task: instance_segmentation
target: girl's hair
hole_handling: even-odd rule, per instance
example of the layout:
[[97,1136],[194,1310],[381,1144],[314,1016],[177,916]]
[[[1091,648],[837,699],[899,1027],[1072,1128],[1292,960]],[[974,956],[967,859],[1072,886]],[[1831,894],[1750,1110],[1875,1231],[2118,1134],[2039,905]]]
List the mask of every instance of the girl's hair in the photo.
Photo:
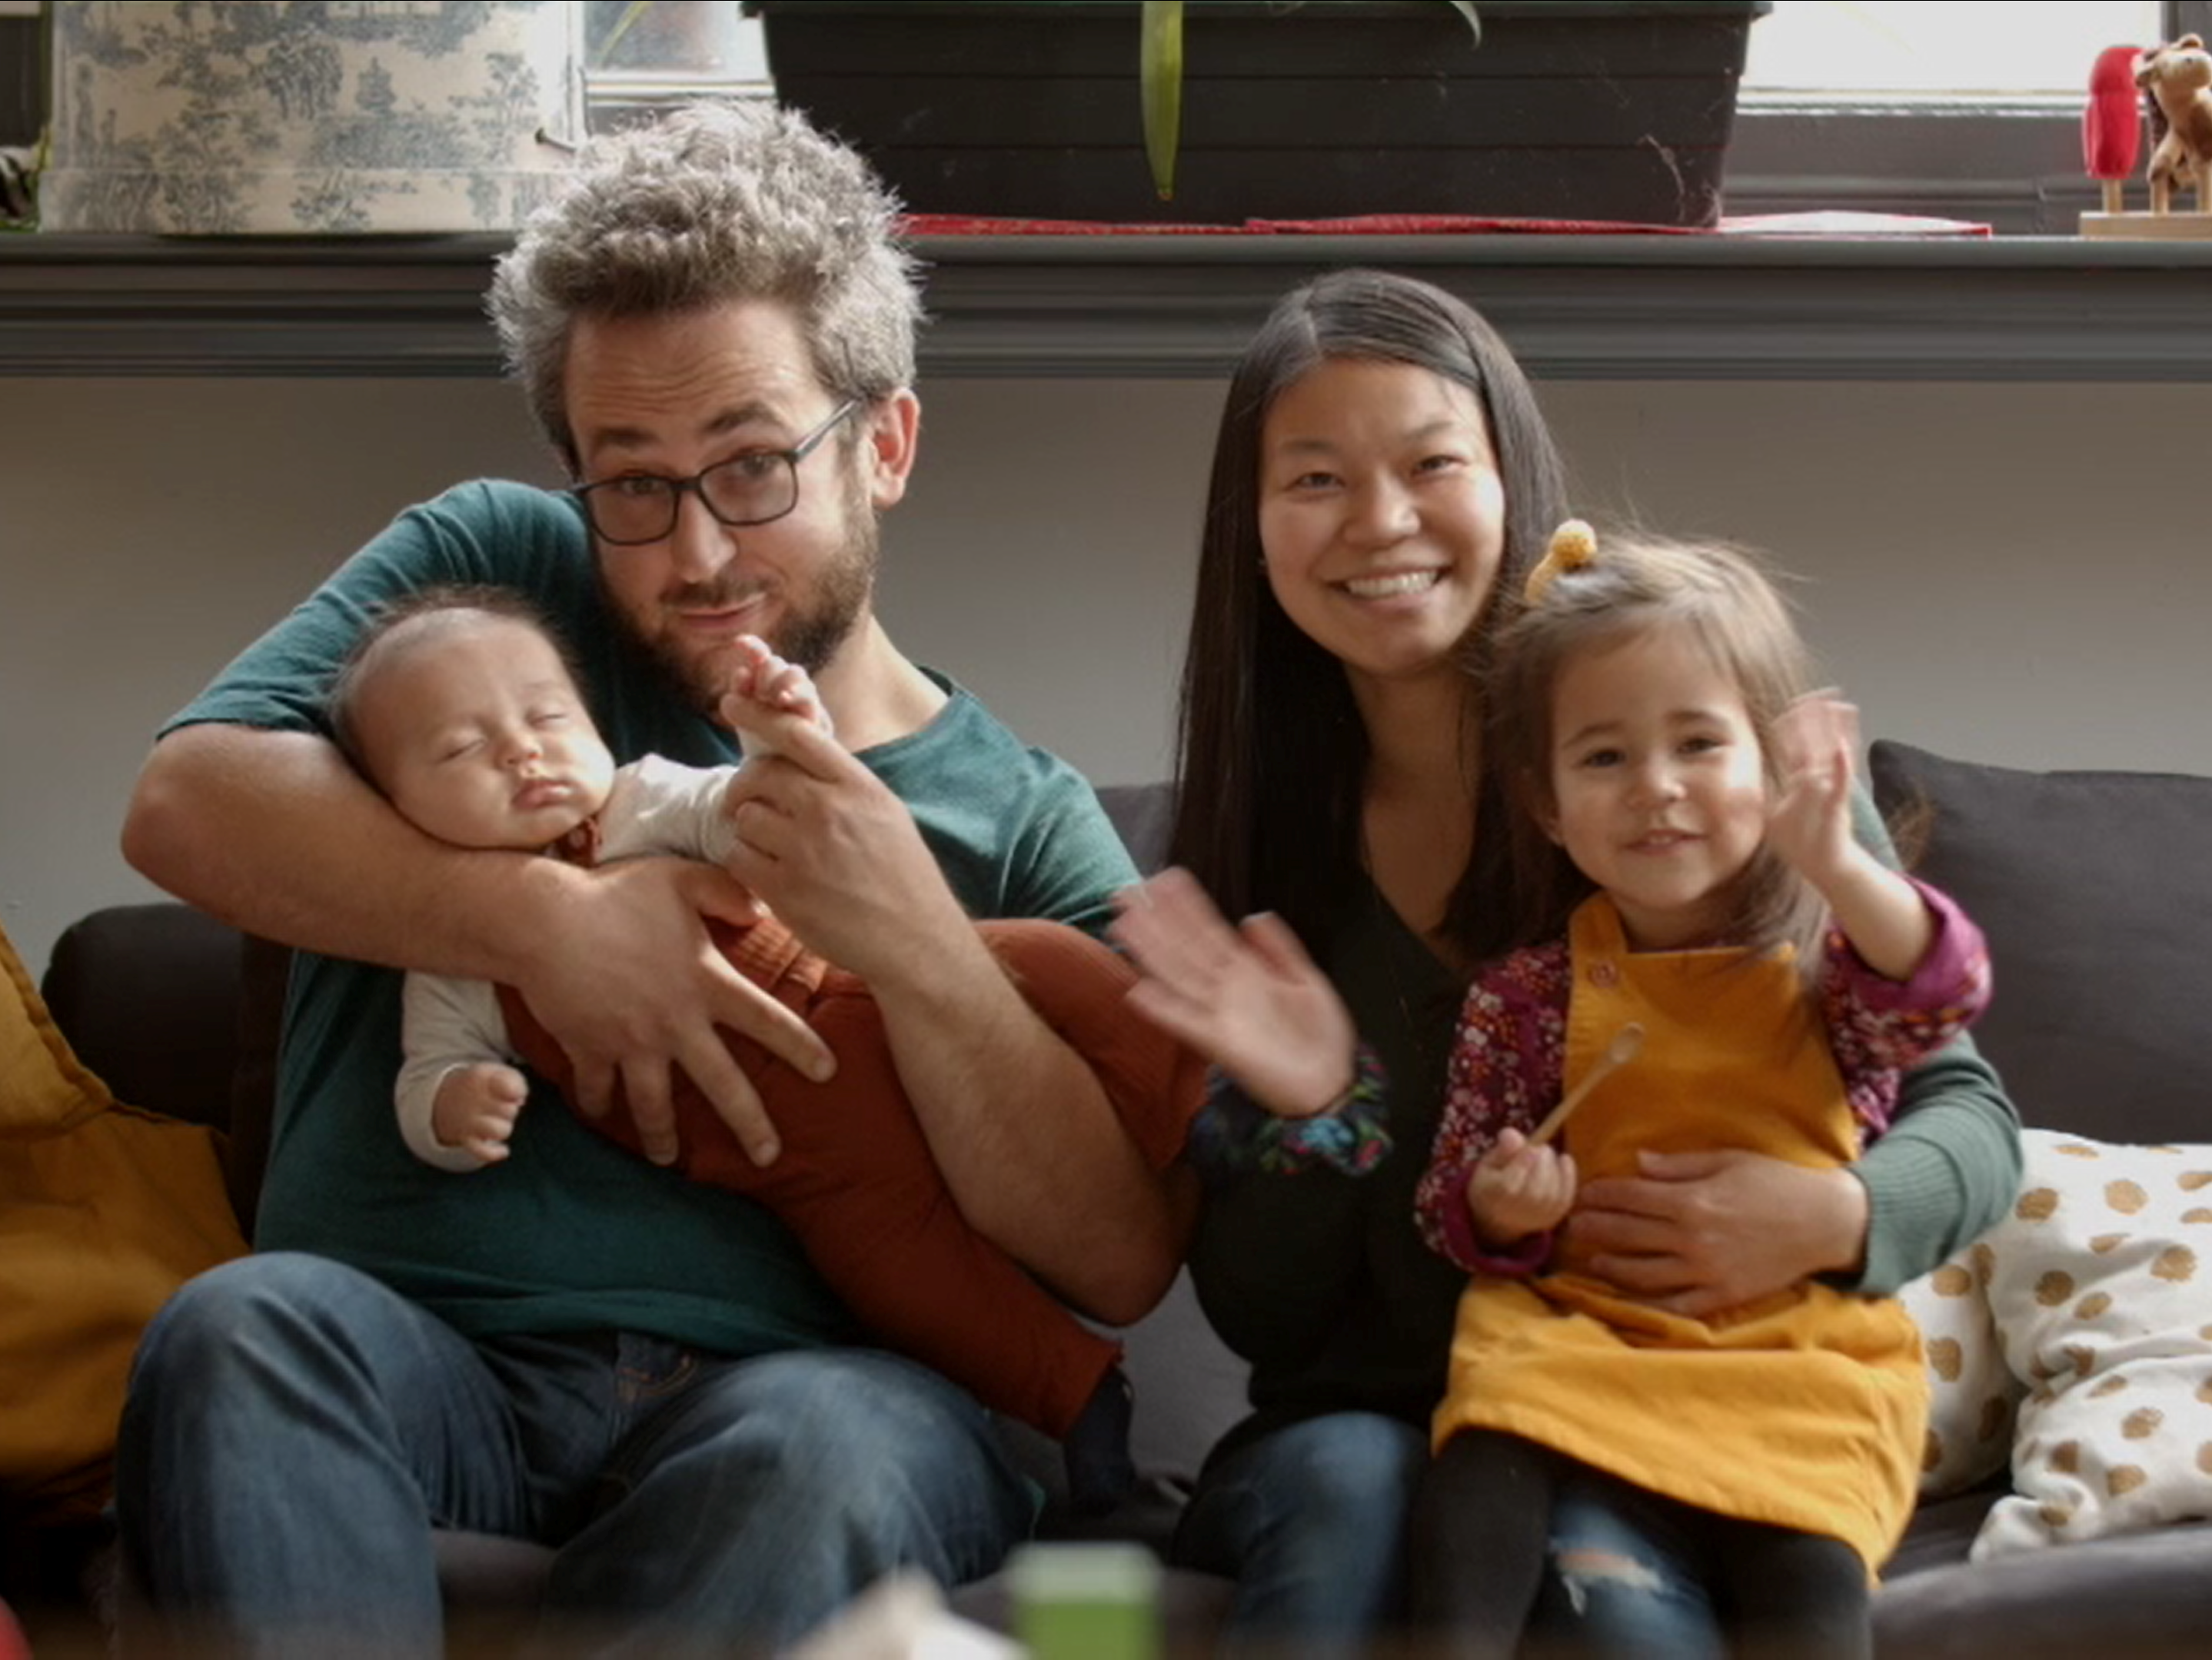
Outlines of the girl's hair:
[[[1504,552],[1493,593],[1463,643],[1471,666],[1486,660],[1491,635],[1561,512],[1561,462],[1526,379],[1504,343],[1470,306],[1430,283],[1391,273],[1352,269],[1324,275],[1279,301],[1243,356],[1226,396],[1214,452],[1180,702],[1176,807],[1168,856],[1189,868],[1230,915],[1273,909],[1315,947],[1328,940],[1364,879],[1360,834],[1368,740],[1342,664],[1304,634],[1280,608],[1265,577],[1257,510],[1264,423],[1277,398],[1312,370],[1333,360],[1394,363],[1426,369],[1468,389],[1479,401],[1502,477],[1506,508]],[[1503,943],[1495,905],[1504,875],[1500,800],[1479,764],[1478,684],[1470,675],[1466,708],[1467,764],[1477,797],[1476,846],[1448,907],[1445,932],[1471,958],[1489,954]]]
[[572,679],[580,687],[583,681],[571,649],[536,604],[516,589],[489,584],[443,583],[403,593],[378,605],[335,669],[325,697],[325,711],[334,744],[357,771],[374,783],[365,764],[357,725],[361,691],[375,674],[380,648],[397,630],[428,618],[474,613],[516,623],[544,636]]
[[728,301],[769,300],[787,305],[800,322],[817,380],[836,397],[874,401],[912,382],[921,302],[915,264],[897,235],[898,201],[854,149],[817,131],[800,113],[763,103],[705,103],[683,108],[656,122],[590,139],[556,198],[530,218],[512,251],[498,262],[488,302],[507,361],[544,431],[574,472],[580,461],[566,407],[562,374],[577,319],[675,316]]
[[[1569,914],[1595,886],[1541,828],[1555,808],[1552,765],[1557,688],[1569,665],[1589,654],[1661,630],[1685,632],[1740,692],[1760,749],[1767,786],[1778,787],[1774,728],[1784,711],[1814,684],[1811,658],[1776,582],[1755,555],[1718,543],[1675,541],[1638,532],[1599,532],[1591,560],[1551,577],[1498,637],[1486,678],[1487,753],[1511,803],[1510,846],[1516,944],[1554,939],[1565,932]],[[1759,947],[1791,940],[1808,971],[1816,973],[1824,909],[1811,885],[1763,844],[1738,883],[1725,930],[1729,942]]]

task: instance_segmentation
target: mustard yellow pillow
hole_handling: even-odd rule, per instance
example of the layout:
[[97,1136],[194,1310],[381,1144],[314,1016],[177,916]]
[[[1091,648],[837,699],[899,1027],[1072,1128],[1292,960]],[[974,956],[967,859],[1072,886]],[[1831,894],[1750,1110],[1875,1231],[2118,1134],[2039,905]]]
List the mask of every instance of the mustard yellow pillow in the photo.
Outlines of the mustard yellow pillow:
[[113,1105],[106,1087],[78,1061],[58,1028],[3,932],[0,929],[0,969],[4,969],[5,984],[0,984],[0,1138],[40,1137],[68,1129]]
[[131,1358],[145,1322],[183,1280],[246,1250],[226,1192],[215,1132],[119,1104],[70,1051],[3,930],[0,933],[0,1487],[40,1517],[89,1516],[105,1501],[112,1447]]

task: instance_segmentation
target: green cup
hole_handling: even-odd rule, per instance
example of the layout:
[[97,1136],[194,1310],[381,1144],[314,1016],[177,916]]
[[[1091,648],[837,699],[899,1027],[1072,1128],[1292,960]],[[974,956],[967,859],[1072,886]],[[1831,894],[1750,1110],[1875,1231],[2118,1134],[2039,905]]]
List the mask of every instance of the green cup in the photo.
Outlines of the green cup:
[[1016,1636],[1034,1660],[1158,1660],[1160,1646],[1158,1609],[1160,1569],[1157,1558],[1145,1546],[1123,1542],[1029,1544],[1016,1551],[1008,1564]]

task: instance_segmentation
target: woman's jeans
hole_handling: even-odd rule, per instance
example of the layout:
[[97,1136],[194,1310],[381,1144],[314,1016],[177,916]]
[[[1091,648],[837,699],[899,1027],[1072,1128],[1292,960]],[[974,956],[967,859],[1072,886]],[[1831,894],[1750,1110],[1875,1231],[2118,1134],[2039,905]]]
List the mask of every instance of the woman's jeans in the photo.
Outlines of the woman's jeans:
[[1035,1492],[1006,1458],[988,1416],[960,1390],[913,1363],[874,1351],[811,1350],[730,1360],[633,1334],[512,1337],[475,1343],[363,1273],[310,1255],[271,1253],[231,1262],[185,1285],[149,1326],[135,1365],[117,1453],[117,1506],[127,1566],[172,1638],[229,1656],[428,1656],[443,1644],[433,1524],[532,1539],[554,1545],[544,1634],[560,1653],[719,1654],[786,1647],[890,1569],[913,1566],[949,1585],[990,1572],[1033,1523]]
[[1224,1656],[1275,1656],[1316,1660],[1362,1656],[1377,1634],[1397,1626],[1404,1608],[1403,1530],[1414,1487],[1429,1456],[1425,1432],[1397,1419],[1370,1413],[1338,1413],[1293,1423],[1208,1464],[1179,1526],[1172,1554],[1176,1565],[1228,1576],[1237,1582],[1234,1603],[1218,1647]]

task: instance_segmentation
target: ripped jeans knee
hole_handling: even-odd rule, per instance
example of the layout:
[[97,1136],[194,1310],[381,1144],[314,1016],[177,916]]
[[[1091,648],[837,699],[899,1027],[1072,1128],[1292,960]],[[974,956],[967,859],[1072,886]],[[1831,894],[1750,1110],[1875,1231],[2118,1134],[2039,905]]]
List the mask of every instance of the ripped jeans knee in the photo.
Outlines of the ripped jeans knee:
[[1669,1503],[1620,1483],[1570,1478],[1556,1494],[1545,1580],[1530,1633],[1534,1652],[1583,1660],[1635,1657],[1637,1660],[1723,1660],[1729,1647],[1705,1581],[1698,1541],[1684,1532]]
[[1592,1598],[1597,1596],[1648,1597],[1668,1595],[1668,1581],[1662,1565],[1631,1551],[1595,1545],[1568,1546],[1554,1539],[1549,1555],[1550,1570],[1559,1580],[1561,1594],[1577,1613],[1586,1610]]

